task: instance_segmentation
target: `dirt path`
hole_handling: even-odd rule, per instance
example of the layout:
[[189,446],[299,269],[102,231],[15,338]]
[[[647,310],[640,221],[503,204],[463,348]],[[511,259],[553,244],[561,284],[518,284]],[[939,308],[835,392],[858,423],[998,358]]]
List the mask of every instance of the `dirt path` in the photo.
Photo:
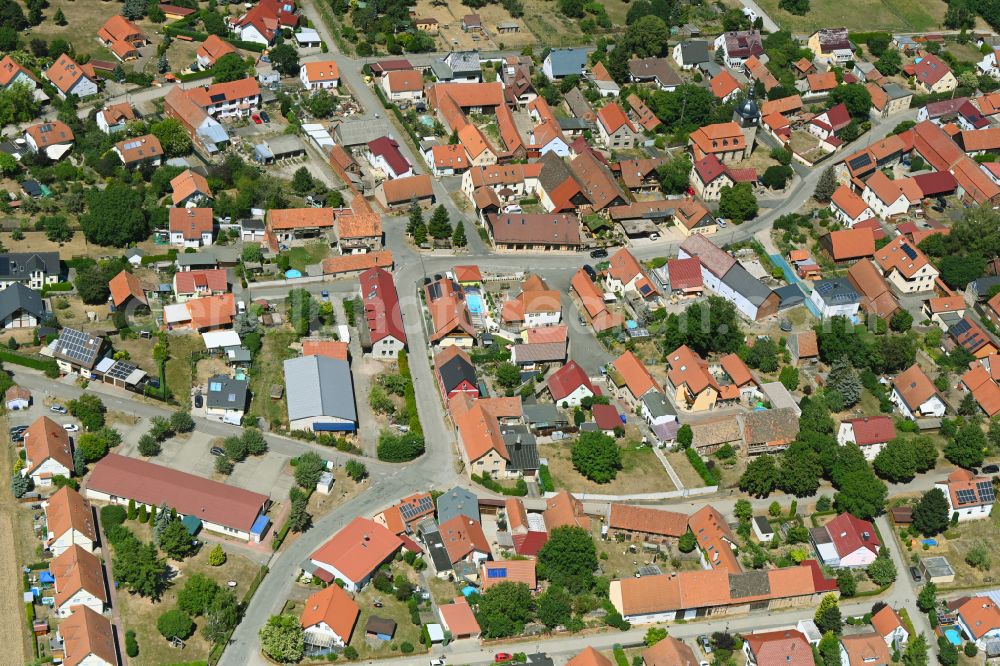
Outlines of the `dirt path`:
[[[10,481],[12,474],[11,451],[6,455],[0,456],[0,617],[8,618],[6,622],[0,623],[0,644],[5,646],[7,663],[27,663],[34,657],[26,624],[22,599],[21,572],[15,533],[19,536],[24,535],[17,523],[27,518],[19,509],[10,489]],[[0,418],[0,426],[6,426],[6,418]]]

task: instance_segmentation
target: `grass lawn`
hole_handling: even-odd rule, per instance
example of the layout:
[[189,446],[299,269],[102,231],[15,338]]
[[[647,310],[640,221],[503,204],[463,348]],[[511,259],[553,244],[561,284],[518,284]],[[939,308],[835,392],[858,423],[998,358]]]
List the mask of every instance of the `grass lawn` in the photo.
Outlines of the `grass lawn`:
[[454,582],[442,580],[434,576],[428,576],[427,579],[430,592],[435,602],[439,605],[444,605],[452,602],[457,596],[461,595],[459,588]]
[[540,456],[548,459],[549,468],[555,484],[558,488],[566,488],[573,492],[584,492],[610,494],[665,492],[675,490],[674,486],[662,465],[648,446],[638,448],[634,445],[619,444],[622,451],[622,467],[615,479],[605,484],[598,484],[582,476],[573,466],[571,458],[571,446],[562,444],[544,444],[540,446]]
[[[361,659],[390,655],[394,652],[398,652],[398,645],[407,641],[415,647],[415,653],[425,652],[426,648],[420,642],[420,628],[411,622],[409,611],[405,603],[398,601],[391,595],[383,594],[370,585],[354,597],[362,612],[350,644],[357,649]],[[365,635],[365,627],[369,618],[373,615],[394,620],[397,626],[393,641],[385,643],[374,640],[370,642]],[[374,605],[376,600],[381,600],[382,607],[377,609]]]
[[[162,599],[157,602],[119,590],[118,596],[124,628],[136,631],[140,651],[138,657],[129,661],[133,664],[144,665],[168,664],[207,658],[211,645],[199,634],[204,618],[194,618],[197,628],[194,634],[186,640],[186,647],[182,649],[172,647],[160,634],[156,627],[156,621],[161,614],[176,607],[177,594],[187,578],[195,573],[202,573],[224,586],[230,580],[238,582],[234,592],[241,600],[260,567],[243,556],[230,552],[224,565],[214,568],[207,563],[208,552],[215,545],[209,542],[195,556],[179,564],[179,574],[164,594]],[[135,521],[129,521],[125,524],[138,535],[141,533]],[[174,566],[178,566],[177,562],[170,562]]]
[[320,263],[322,260],[330,255],[329,246],[324,242],[315,242],[304,245],[291,247],[287,252],[290,262],[291,268],[304,272],[307,265]]
[[283,361],[296,355],[288,346],[295,341],[295,333],[288,327],[278,329],[269,329],[263,337],[261,350],[256,356],[250,372],[250,387],[253,398],[251,402],[250,415],[257,417],[262,417],[270,423],[278,422],[285,423],[287,415],[285,396],[278,400],[274,400],[269,397],[271,386],[275,384],[284,385]]
[[921,31],[939,28],[946,9],[946,3],[942,0],[932,0],[922,3],[913,3],[906,0],[882,0],[875,2],[864,0],[812,0],[809,11],[804,16],[797,16],[778,8],[779,0],[760,0],[760,5],[779,26],[808,36],[820,26],[844,26],[853,31],[883,30],[888,31]]
[[[191,353],[204,350],[204,344],[200,335],[193,333],[187,334],[183,333],[176,335],[169,335],[169,357],[167,361],[165,370],[167,386],[178,403],[183,406],[187,406],[192,385],[194,366],[191,361]],[[151,368],[151,374],[156,375],[156,368]]]
[[[939,543],[925,551],[918,537],[910,549],[908,544],[902,544],[901,551],[908,560],[915,554],[920,558],[939,556],[945,556],[956,573],[954,583],[938,585],[941,590],[982,586],[993,584],[998,575],[999,562],[993,560],[991,570],[982,571],[967,564],[964,558],[970,549],[979,544],[984,545],[994,559],[1000,548],[1000,517],[995,513],[987,519],[978,520],[962,523],[933,538]],[[899,532],[895,531],[896,539],[899,540]]]
[[672,467],[681,480],[685,487],[702,487],[706,485],[704,481],[698,473],[692,466],[690,462],[682,451],[666,453],[666,456]]
[[975,43],[971,42],[963,45],[956,42],[947,42],[946,49],[960,61],[977,62],[983,57],[978,48],[976,48]]

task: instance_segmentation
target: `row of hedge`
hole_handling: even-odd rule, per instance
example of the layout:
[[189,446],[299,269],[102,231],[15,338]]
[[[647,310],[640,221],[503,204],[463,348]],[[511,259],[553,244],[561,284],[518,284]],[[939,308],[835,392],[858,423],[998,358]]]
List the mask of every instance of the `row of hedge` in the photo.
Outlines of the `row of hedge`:
[[[259,586],[269,572],[268,565],[261,565],[254,579],[251,583],[240,604],[240,614],[242,615]],[[225,649],[228,645],[234,629],[224,640],[214,644],[208,658],[208,662],[192,662],[191,666],[197,663],[204,664],[204,666],[214,666],[220,661]]]
[[526,482],[523,478],[519,478],[516,483],[514,488],[509,488],[502,485],[487,475],[480,476],[473,473],[471,478],[476,483],[494,492],[507,496],[523,497],[527,495],[528,491]]
[[720,484],[719,472],[713,469],[709,469],[704,461],[698,454],[694,448],[686,448],[685,453],[692,466],[699,474],[708,486],[716,486]]
[[[287,536],[291,526],[290,521],[290,513],[284,523],[276,534],[272,542],[272,550],[277,551],[280,547]],[[307,501],[311,496],[316,488],[314,487],[303,491]]]
[[170,249],[164,254],[143,256],[141,259],[141,264],[145,266],[162,261],[175,261],[178,253],[177,249]]
[[36,357],[32,357],[26,356],[8,349],[0,349],[0,361],[7,362],[42,371],[49,377],[55,377],[59,375],[59,371],[58,366],[54,360]]
[[73,291],[76,287],[70,282],[58,282],[56,283],[46,284],[42,286],[41,295],[44,297],[53,292],[66,292]]
[[398,356],[398,365],[400,375],[406,379],[407,383],[404,392],[404,399],[407,410],[409,431],[422,437],[423,433],[416,404],[415,393],[412,377],[409,366],[407,353],[404,349]]
[[542,492],[555,492],[555,486],[548,466],[544,464],[540,465],[538,474],[539,478],[539,485]]

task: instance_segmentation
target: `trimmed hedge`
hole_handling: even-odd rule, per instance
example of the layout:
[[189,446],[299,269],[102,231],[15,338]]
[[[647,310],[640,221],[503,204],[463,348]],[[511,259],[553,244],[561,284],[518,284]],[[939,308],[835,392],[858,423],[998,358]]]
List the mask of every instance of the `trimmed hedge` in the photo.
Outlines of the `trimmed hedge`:
[[509,488],[505,487],[490,477],[485,475],[481,476],[473,474],[471,478],[473,481],[494,492],[508,496],[522,497],[527,495],[528,490],[527,485],[523,478],[517,480],[514,488]]
[[209,69],[185,74],[175,74],[175,76],[180,82],[185,82],[203,79],[212,77],[214,73],[214,67]]
[[408,416],[408,425],[411,433],[423,435],[422,426],[420,421],[415,398],[415,391],[412,376],[409,367],[407,352],[404,350],[399,353],[397,361],[399,369],[399,374],[407,380],[407,384],[404,390],[404,398]]
[[547,465],[543,464],[539,466],[539,485],[542,492],[555,492],[555,486],[549,469]]
[[692,466],[699,474],[708,486],[717,486],[720,481],[719,474],[716,470],[709,469],[703,460],[693,448],[689,448],[684,451]]
[[49,377],[56,377],[59,373],[58,366],[55,360],[36,357],[29,357],[7,349],[0,349],[0,361],[6,362],[42,371]]
[[43,285],[41,292],[42,296],[45,296],[53,292],[66,292],[73,291],[75,287],[71,282],[58,282],[55,283]]

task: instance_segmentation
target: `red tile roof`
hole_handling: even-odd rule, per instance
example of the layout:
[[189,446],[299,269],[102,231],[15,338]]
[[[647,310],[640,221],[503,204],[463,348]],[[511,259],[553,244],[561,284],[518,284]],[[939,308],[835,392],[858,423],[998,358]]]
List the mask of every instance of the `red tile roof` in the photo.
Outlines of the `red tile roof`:
[[397,291],[391,273],[379,268],[375,268],[367,270],[359,276],[364,307],[365,320],[373,343],[391,336],[406,345],[406,334],[403,326]]
[[334,226],[334,209],[303,207],[305,208],[281,209],[272,209],[267,211],[267,227],[272,230],[287,230],[307,228],[326,228]]
[[207,60],[210,65],[214,65],[217,60],[226,55],[233,53],[237,53],[236,49],[230,44],[217,35],[209,35],[207,39],[201,43],[196,52],[196,55]]
[[73,456],[68,432],[60,425],[47,416],[42,416],[33,421],[24,434],[24,443],[27,460],[30,464],[26,468],[29,474],[33,472],[43,463],[47,460],[52,459],[71,471],[74,469]]
[[592,406],[592,414],[597,428],[603,431],[610,431],[622,425],[619,413],[616,407],[610,404],[596,404]]
[[802,633],[796,630],[781,630],[768,632],[750,634],[744,636],[744,640],[748,643],[750,651],[760,666],[814,666],[812,648]]
[[889,442],[896,437],[895,423],[889,416],[874,416],[870,417],[851,419],[844,422],[852,424],[856,443],[859,447],[869,445]]
[[695,256],[682,259],[674,259],[667,262],[667,270],[671,289],[676,290],[680,290],[699,289],[703,287],[703,281],[700,262]]
[[197,241],[202,240],[202,235],[211,233],[213,229],[213,210],[209,208],[174,208],[169,209],[169,232],[174,233],[182,233],[184,240]]
[[881,545],[877,534],[871,522],[856,517],[846,512],[839,515],[828,523],[825,527],[832,541],[837,552],[841,558],[845,557],[863,548],[870,550],[873,554],[877,554]]
[[611,503],[608,520],[608,527],[631,532],[655,534],[671,537],[678,538],[688,531],[688,518],[686,514],[654,508],[616,503]]
[[917,81],[929,87],[935,85],[951,71],[947,64],[933,54],[924,52],[920,61],[913,64],[913,69],[914,75]]
[[206,291],[216,293],[224,293],[228,291],[228,278],[226,269],[201,269],[175,273],[175,287],[178,294],[192,294],[201,291]]
[[143,304],[148,306],[148,302],[143,289],[141,282],[138,277],[123,270],[108,282],[113,303],[117,307],[121,306],[130,297]]
[[534,559],[525,559],[521,560],[503,560],[484,563],[481,568],[481,574],[482,590],[484,591],[495,585],[505,582],[525,584],[529,590],[534,590],[538,587],[536,573],[536,564]]
[[584,386],[594,394],[599,394],[599,390],[596,389],[583,369],[575,361],[571,360],[547,378],[547,385],[555,403],[557,404],[581,386]]
[[345,643],[349,642],[360,614],[360,609],[358,605],[339,585],[332,584],[314,593],[305,600],[303,610],[300,617],[301,626],[306,629],[325,622]]
[[339,67],[336,62],[332,60],[327,61],[309,62],[303,63],[302,67],[305,72],[307,80],[312,83],[319,83],[327,81],[339,81],[340,76]]

